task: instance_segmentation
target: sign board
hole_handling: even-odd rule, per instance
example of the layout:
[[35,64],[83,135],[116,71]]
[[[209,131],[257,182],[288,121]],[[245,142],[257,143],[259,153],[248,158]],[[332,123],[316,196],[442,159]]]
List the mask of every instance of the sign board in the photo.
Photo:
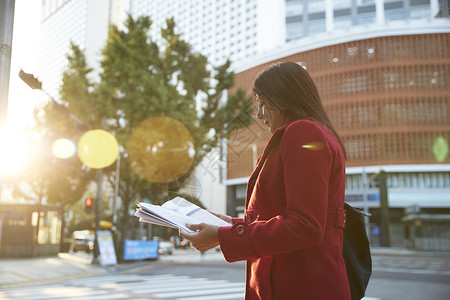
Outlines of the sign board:
[[[345,197],[345,201],[349,202],[353,202],[364,201],[364,194],[346,194]],[[369,201],[380,201],[380,197],[379,194],[372,193],[368,193],[367,195],[366,193],[366,200]]]
[[152,241],[130,240],[125,240],[124,255],[124,260],[135,260],[152,259],[158,257],[158,251],[159,245],[158,241]]
[[97,231],[97,237],[100,255],[100,261],[102,265],[110,265],[117,264],[117,260],[114,246],[112,234],[111,232],[106,230],[101,230],[103,231]]

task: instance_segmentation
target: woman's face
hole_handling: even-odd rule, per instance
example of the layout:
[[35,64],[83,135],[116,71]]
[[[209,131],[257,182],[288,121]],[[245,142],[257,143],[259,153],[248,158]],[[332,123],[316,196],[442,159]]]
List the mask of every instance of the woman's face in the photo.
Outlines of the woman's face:
[[268,100],[261,96],[257,95],[256,98],[257,108],[258,106],[256,117],[264,122],[264,123],[268,128],[270,133],[272,133],[278,128],[284,125],[288,122],[287,118],[281,113],[281,111],[271,104]]

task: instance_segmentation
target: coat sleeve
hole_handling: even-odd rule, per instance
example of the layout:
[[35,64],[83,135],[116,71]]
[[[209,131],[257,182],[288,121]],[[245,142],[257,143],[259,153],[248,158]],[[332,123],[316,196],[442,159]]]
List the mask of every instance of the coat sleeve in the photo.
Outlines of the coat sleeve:
[[233,217],[232,220],[232,224],[235,224],[239,222],[243,222],[243,219],[241,218]]
[[[319,124],[311,121],[297,121],[287,127],[281,141],[280,148],[280,153],[284,179],[284,190],[286,201],[286,207],[284,215],[278,215],[266,221],[257,221],[249,224],[245,222],[235,222],[232,227],[223,227],[219,229],[219,239],[224,256],[227,261],[245,260],[308,248],[319,245],[324,236],[328,206],[328,189],[331,165],[331,154],[324,130]],[[273,191],[270,195],[264,194],[264,197],[278,197]],[[261,187],[263,194],[265,187]]]

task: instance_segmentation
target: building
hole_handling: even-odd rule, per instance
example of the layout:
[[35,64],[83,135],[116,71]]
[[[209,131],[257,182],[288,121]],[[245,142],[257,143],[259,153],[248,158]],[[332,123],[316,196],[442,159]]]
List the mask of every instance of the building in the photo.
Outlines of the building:
[[30,204],[0,204],[0,257],[32,257],[56,255],[60,251],[62,244],[61,230],[63,221],[63,208],[38,204],[34,205]]
[[286,23],[287,41],[295,40],[325,32],[333,32],[339,30],[345,30],[355,26],[371,24],[383,24],[401,20],[415,20],[433,18],[440,13],[440,7],[442,7],[442,11],[448,18],[448,5],[447,1],[441,1],[441,6],[438,0],[286,0]]
[[[348,150],[346,200],[356,206],[368,208],[373,215],[370,220],[372,243],[378,244],[380,221],[380,195],[373,178],[377,171],[383,170],[387,173],[388,199],[390,216],[392,243],[398,246],[404,244],[404,224],[402,220],[412,208],[426,214],[450,214],[450,158],[448,151],[450,132],[449,70],[450,66],[450,23],[447,4],[441,6],[435,1],[356,1],[348,8],[347,20],[336,21],[338,9],[333,7],[351,1],[286,1],[287,44],[283,47],[236,64],[236,88],[244,88],[250,93],[253,81],[259,71],[276,61],[294,61],[305,67],[316,82],[326,109]],[[255,164],[255,156],[261,153],[269,135],[260,123],[256,122],[251,127],[238,131],[226,144],[226,167],[224,182],[227,187],[227,213],[238,216],[244,208],[246,182]],[[300,33],[292,29],[294,14],[299,26],[304,26]],[[321,18],[310,16],[317,13],[321,2]],[[367,13],[367,22],[360,21],[363,11]]]
[[266,1],[262,0],[231,0],[227,1],[207,0],[177,0],[173,1],[157,0],[152,1],[140,0],[130,0],[129,14],[135,17],[142,15],[150,16],[153,22],[151,35],[156,41],[160,40],[160,28],[165,26],[165,19],[173,17],[177,25],[177,29],[184,39],[192,45],[194,50],[205,55],[213,65],[218,65],[223,63],[228,59],[236,61],[270,50],[277,46],[284,44],[285,39],[284,8],[285,1],[281,0]]
[[106,42],[110,25],[122,26],[123,22],[124,8],[124,0],[98,0],[94,1],[84,0],[42,0],[41,36],[39,72],[37,76],[43,83],[43,89],[49,93],[54,99],[59,99],[59,90],[62,80],[62,75],[67,65],[67,56],[70,50],[70,43],[72,42],[79,46],[85,53],[88,65],[94,69],[93,76],[97,76],[100,66],[100,53]]

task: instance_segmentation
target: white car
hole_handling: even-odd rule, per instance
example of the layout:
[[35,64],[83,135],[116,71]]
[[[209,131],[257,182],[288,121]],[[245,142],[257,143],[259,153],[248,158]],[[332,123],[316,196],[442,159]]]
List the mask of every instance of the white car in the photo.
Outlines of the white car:
[[172,255],[173,253],[174,247],[172,243],[167,241],[159,241],[159,246],[158,253],[161,254],[165,254]]
[[88,253],[92,252],[94,248],[94,243],[95,235],[93,231],[89,230],[82,230],[80,231],[74,231],[72,234],[70,249],[71,251],[75,252],[80,251],[84,251]]

